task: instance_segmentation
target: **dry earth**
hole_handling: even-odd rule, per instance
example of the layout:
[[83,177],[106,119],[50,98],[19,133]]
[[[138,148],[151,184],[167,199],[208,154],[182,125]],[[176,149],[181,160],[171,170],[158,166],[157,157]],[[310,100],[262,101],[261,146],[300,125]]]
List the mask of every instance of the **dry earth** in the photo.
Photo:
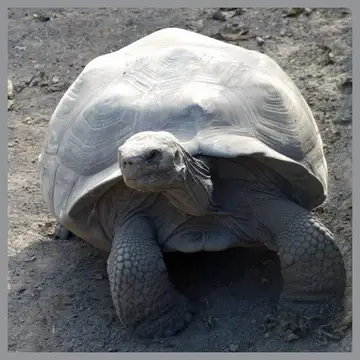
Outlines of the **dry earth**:
[[[122,47],[158,29],[169,26],[185,28],[264,52],[273,57],[289,74],[299,87],[313,110],[324,140],[330,175],[330,192],[328,201],[316,211],[338,237],[344,254],[351,284],[352,230],[352,27],[351,13],[345,9],[316,9],[312,11],[293,9],[222,9],[222,13],[214,9],[18,9],[8,11],[8,73],[14,87],[8,115],[8,195],[9,199],[8,351],[79,351],[86,352],[121,351],[351,351],[352,332],[347,330],[343,339],[335,341],[332,336],[310,334],[296,339],[285,332],[275,333],[263,327],[264,318],[274,307],[281,288],[281,279],[278,268],[266,266],[262,273],[259,263],[266,263],[254,253],[237,250],[217,254],[173,255],[167,258],[175,283],[199,306],[199,313],[186,331],[176,337],[160,341],[145,341],[132,338],[119,325],[112,305],[105,268],[106,256],[79,240],[61,241],[50,238],[54,223],[41,198],[36,162],[50,116],[65,90],[89,61],[97,56]],[[351,303],[351,289],[349,285],[348,295]]]

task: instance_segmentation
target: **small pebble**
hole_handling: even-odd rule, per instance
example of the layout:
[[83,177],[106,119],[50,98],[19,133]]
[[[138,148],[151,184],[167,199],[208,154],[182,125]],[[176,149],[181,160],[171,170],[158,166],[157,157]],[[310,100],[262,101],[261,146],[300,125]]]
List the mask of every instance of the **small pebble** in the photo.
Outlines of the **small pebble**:
[[31,256],[30,258],[25,260],[27,262],[32,262],[36,260],[36,256]]
[[300,15],[304,10],[304,8],[291,8],[286,11],[285,16],[290,17],[294,17]]
[[257,42],[260,46],[264,45],[265,41],[264,39],[260,37],[256,37]]
[[239,348],[239,345],[237,344],[230,344],[229,346],[229,350],[232,352],[236,352]]
[[27,289],[26,287],[20,287],[17,291],[18,294],[20,294],[24,293]]
[[13,110],[15,104],[14,100],[10,99],[8,99],[8,110]]
[[213,16],[212,16],[214,20],[222,21],[226,21],[226,18],[224,14],[220,11],[215,11],[217,12],[213,13]]
[[42,22],[46,22],[50,20],[50,17],[45,15],[39,14],[33,14],[34,19],[35,19]]
[[58,83],[59,82],[59,78],[55,75],[54,75],[51,81],[53,83]]
[[348,77],[342,82],[341,87],[344,91],[345,92],[350,94],[351,92],[352,94],[352,83],[353,85],[352,77]]
[[285,334],[285,338],[287,342],[289,342],[294,341],[299,339],[299,336],[295,334],[290,330],[287,330]]
[[8,80],[8,85],[7,90],[8,88],[8,94],[7,92],[8,99],[12,99],[14,95],[14,91],[13,84],[11,80]]

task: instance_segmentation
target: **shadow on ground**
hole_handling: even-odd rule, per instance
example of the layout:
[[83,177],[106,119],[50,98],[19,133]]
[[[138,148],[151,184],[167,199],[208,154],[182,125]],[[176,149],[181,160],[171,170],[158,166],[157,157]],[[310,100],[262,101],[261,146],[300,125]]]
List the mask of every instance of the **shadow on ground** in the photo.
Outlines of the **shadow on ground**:
[[[22,347],[17,344],[17,351],[80,351],[84,352],[115,351],[271,351],[317,350],[319,346],[314,342],[307,340],[305,350],[301,340],[291,344],[283,339],[268,337],[262,327],[266,315],[274,311],[282,285],[281,278],[275,255],[269,252],[262,253],[254,250],[235,249],[214,253],[185,254],[173,253],[164,255],[172,281],[195,304],[199,311],[190,326],[178,336],[162,340],[142,340],[134,338],[123,330],[117,319],[111,299],[106,272],[106,259],[107,255],[96,250],[79,240],[62,241],[49,239],[42,239],[9,259],[10,266],[9,291],[9,315],[13,311],[12,306],[23,314],[17,314],[16,319],[9,316],[9,322],[15,319],[9,339],[9,352],[15,343],[23,343]],[[20,286],[17,280],[19,276],[24,279]],[[43,280],[39,283],[33,283],[34,278]],[[27,263],[26,267],[18,266]]]

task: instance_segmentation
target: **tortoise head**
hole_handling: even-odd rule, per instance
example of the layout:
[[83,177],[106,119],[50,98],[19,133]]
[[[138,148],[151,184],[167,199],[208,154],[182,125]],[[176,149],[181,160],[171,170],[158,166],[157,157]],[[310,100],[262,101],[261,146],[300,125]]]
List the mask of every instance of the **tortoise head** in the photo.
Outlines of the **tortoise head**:
[[176,137],[167,132],[160,132],[147,131],[138,133],[129,138],[118,150],[118,159],[125,184],[129,187],[140,191],[149,192],[158,192],[168,190],[174,183],[184,181],[186,163],[184,158],[185,152]]

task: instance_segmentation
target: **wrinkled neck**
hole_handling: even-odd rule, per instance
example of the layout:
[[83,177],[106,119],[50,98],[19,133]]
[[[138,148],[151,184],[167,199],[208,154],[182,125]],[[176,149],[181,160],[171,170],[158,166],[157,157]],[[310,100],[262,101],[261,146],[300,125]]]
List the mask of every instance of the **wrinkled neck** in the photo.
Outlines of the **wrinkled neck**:
[[188,214],[196,216],[201,216],[206,214],[212,209],[212,201],[213,185],[210,174],[210,169],[207,162],[193,157],[185,151],[182,150],[185,168],[182,178],[175,182],[171,188],[165,191],[165,194],[171,203],[172,203],[178,208]]

